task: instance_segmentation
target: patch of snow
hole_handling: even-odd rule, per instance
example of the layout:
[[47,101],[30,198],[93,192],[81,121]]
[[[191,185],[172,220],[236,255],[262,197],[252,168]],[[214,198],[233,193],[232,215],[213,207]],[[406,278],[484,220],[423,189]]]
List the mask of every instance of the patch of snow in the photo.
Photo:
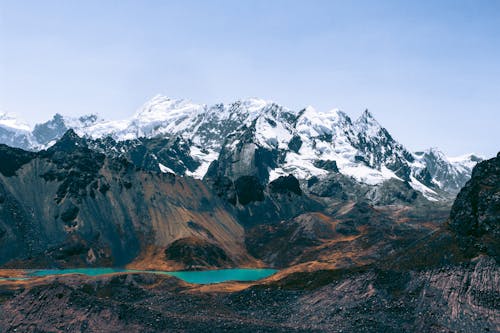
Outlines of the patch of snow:
[[160,169],[161,172],[166,173],[170,173],[175,174],[175,172],[173,170],[166,166],[161,163],[158,163],[158,165]]
[[421,192],[424,196],[426,198],[430,201],[439,201],[438,198],[438,194],[434,191],[423,184],[417,180],[417,179],[412,176],[410,176],[410,181],[409,183],[411,187],[417,191]]
[[203,151],[198,146],[192,146],[190,149],[190,156],[196,160],[202,164],[196,169],[196,170],[192,172],[188,170],[186,171],[186,175],[198,179],[202,179],[205,175],[211,163],[218,158],[218,152],[211,150],[207,150]]
[[359,182],[369,185],[376,185],[381,183],[392,178],[402,180],[395,173],[384,166],[380,170],[374,169],[362,164],[358,163],[350,163],[346,164],[339,164],[339,171],[343,174],[350,176],[357,180]]
[[272,149],[273,148],[286,149],[290,140],[291,140],[293,136],[290,129],[286,128],[284,122],[277,122],[271,119],[264,117],[258,117],[256,125],[256,139],[259,144],[264,147]]
[[271,182],[276,179],[280,177],[281,176],[285,176],[288,174],[281,168],[276,168],[269,171],[269,182]]

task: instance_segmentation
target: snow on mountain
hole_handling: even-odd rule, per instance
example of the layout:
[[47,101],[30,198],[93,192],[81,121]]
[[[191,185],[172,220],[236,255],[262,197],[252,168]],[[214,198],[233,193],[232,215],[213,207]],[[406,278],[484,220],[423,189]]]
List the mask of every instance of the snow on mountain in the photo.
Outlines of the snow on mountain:
[[34,126],[32,133],[36,141],[36,145],[32,149],[34,150],[45,149],[51,146],[60,138],[61,138],[68,129],[72,129],[79,134],[82,134],[83,129],[88,128],[94,124],[102,120],[97,115],[93,114],[82,116],[77,118],[71,117],[65,117],[59,114],[55,114],[53,118],[43,123],[37,124]]
[[178,133],[192,126],[198,114],[205,110],[205,106],[192,103],[186,100],[174,100],[161,96],[157,96],[144,105],[132,118],[129,126],[125,132],[126,137],[131,134],[137,137],[150,137],[158,135],[162,135],[172,133]]
[[352,177],[361,182],[374,185],[391,178],[398,178],[393,172],[386,168],[377,169],[359,162],[359,151],[354,144],[357,140],[356,129],[353,125],[351,119],[343,112],[337,109],[326,112],[320,112],[309,106],[301,112],[296,121],[294,128],[290,132],[287,138],[294,138],[301,143],[299,150],[287,152],[283,163],[273,171],[270,180],[291,173],[302,179],[306,179],[313,176],[319,177],[327,175],[330,170],[319,167],[317,161],[335,161],[337,166],[341,173]]
[[[199,178],[204,176],[212,162],[223,157],[233,164],[245,162],[248,166],[242,167],[235,174],[250,172],[248,165],[256,164],[255,159],[266,161],[263,165],[254,168],[252,172],[258,172],[265,181],[271,181],[279,176],[293,174],[300,179],[307,179],[314,176],[320,178],[337,171],[365,184],[376,185],[392,178],[406,181],[414,188],[430,199],[435,199],[439,189],[455,194],[470,176],[472,168],[480,159],[472,154],[449,159],[436,149],[412,154],[392,137],[367,110],[354,122],[342,110],[319,111],[310,106],[298,111],[289,109],[270,101],[252,98],[228,104],[205,105],[158,95],[143,105],[128,119],[106,121],[93,114],[77,118],[66,117],[56,114],[52,119],[33,128],[6,114],[0,114],[0,142],[26,149],[37,150],[49,147],[71,127],[78,135],[93,139],[111,137],[113,142],[127,141],[134,145],[142,145],[136,139],[157,137],[178,138],[176,149],[186,150],[191,160],[189,168],[170,165],[164,160],[154,162],[162,170],[182,170],[183,174]],[[128,151],[122,146],[120,151]]]
[[27,124],[21,121],[13,115],[6,113],[0,113],[0,126],[3,128],[14,131],[19,131],[17,132],[23,133],[30,132],[31,130],[30,126]]
[[447,157],[447,160],[455,166],[458,170],[470,173],[476,164],[484,160],[484,157],[478,156],[474,154],[470,153],[468,154],[462,155],[454,157]]
[[432,178],[432,182],[442,189],[450,193],[455,194],[459,191],[470,177],[473,167],[479,162],[483,160],[482,158],[472,154],[469,154],[456,157],[448,157],[437,148],[431,148],[422,152],[416,152],[414,155],[421,164],[421,168],[424,167],[428,170]]
[[6,113],[0,113],[0,142],[11,146],[26,149],[30,147],[35,145],[35,141],[32,135],[30,126],[17,118],[14,115]]
[[[367,119],[367,112],[355,125],[345,113],[336,109],[329,112],[319,112],[310,106],[301,111],[284,113],[284,117],[278,113],[262,112],[251,126],[244,126],[239,129],[239,134],[230,136],[223,149],[223,161],[219,160],[219,168],[226,169],[218,172],[232,179],[244,174],[252,174],[259,177],[264,182],[273,180],[281,176],[292,174],[301,179],[316,177],[322,178],[332,172],[332,164],[343,174],[350,176],[360,182],[375,186],[391,178],[410,180],[411,169],[409,164],[413,162],[412,155],[390,137],[386,130],[376,123],[373,118]],[[413,176],[415,185],[420,191],[427,187]],[[394,169],[389,167],[401,165],[405,166],[409,171],[401,173],[402,168]],[[409,163],[406,156],[412,159]]]
[[173,170],[166,166],[161,163],[158,163],[159,168],[161,172],[166,173],[171,173],[175,174],[175,172]]
[[142,137],[151,137],[176,133],[185,128],[189,127],[189,123],[196,117],[196,113],[202,111],[205,106],[194,104],[185,100],[175,100],[159,95],[146,103],[131,117],[127,119],[107,121],[101,120],[92,123],[87,126],[80,127],[75,131],[80,135],[86,136],[95,139],[110,136],[119,141],[127,140],[131,140]]

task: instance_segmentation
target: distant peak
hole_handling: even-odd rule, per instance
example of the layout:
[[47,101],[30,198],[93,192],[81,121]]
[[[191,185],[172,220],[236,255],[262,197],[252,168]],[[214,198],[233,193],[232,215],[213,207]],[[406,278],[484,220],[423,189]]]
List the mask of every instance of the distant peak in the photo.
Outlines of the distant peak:
[[18,118],[16,115],[9,113],[4,112],[0,112],[0,125],[17,130],[24,131],[31,131],[31,126],[26,123]]
[[358,121],[369,122],[376,122],[376,120],[372,113],[367,109],[365,109],[362,114],[358,119]]
[[151,105],[165,103],[170,103],[178,101],[182,101],[181,100],[177,100],[167,96],[158,94],[154,96],[145,103],[145,105]]
[[270,110],[273,105],[280,106],[273,102],[258,98],[247,98],[245,99],[241,99],[229,104],[228,105],[231,111],[232,112],[236,112],[237,114],[246,115],[250,117],[250,119],[254,119]]
[[448,159],[452,162],[468,162],[466,161],[478,162],[482,161],[486,158],[484,156],[476,155],[478,154],[469,153],[467,154],[460,155],[458,156],[448,157]]
[[343,111],[342,110],[338,108],[335,108],[329,111],[330,112],[335,114],[340,118],[345,118],[350,120],[349,116]]
[[431,147],[424,152],[428,154],[439,158],[443,160],[447,160],[447,158],[446,156],[439,148],[435,147]]
[[149,101],[150,102],[159,102],[166,101],[170,101],[174,100],[172,98],[165,95],[160,94],[156,94],[156,95],[152,97]]
[[169,105],[172,104],[176,104],[184,102],[190,103],[190,101],[185,99],[178,99],[169,97],[165,95],[159,94],[157,94],[152,98],[145,103],[145,105],[165,104]]
[[273,102],[262,99],[261,98],[251,97],[252,98],[241,99],[231,104],[235,105],[239,105],[246,109],[251,110],[259,110],[264,108],[269,105],[273,104]]
[[138,110],[135,115],[136,118],[147,117],[162,118],[173,112],[175,113],[182,112],[188,112],[191,110],[200,108],[203,105],[193,104],[190,100],[182,99],[175,99],[162,95],[156,95],[142,106]]
[[443,153],[439,148],[435,147],[429,147],[431,148],[427,149],[427,152],[432,153],[439,154],[443,154]]
[[79,147],[87,147],[86,141],[76,134],[74,130],[70,128],[64,134],[53,146],[48,149],[48,151],[62,151],[69,152],[73,151]]
[[355,123],[358,125],[366,127],[366,126],[373,127],[381,127],[371,112],[367,109],[365,109],[361,115],[356,119]]
[[78,120],[82,123],[88,126],[97,122],[100,118],[98,114],[92,113],[90,114],[84,115],[79,117]]
[[245,104],[264,105],[271,104],[274,102],[270,101],[260,98],[255,97],[251,97],[243,100],[241,101]]

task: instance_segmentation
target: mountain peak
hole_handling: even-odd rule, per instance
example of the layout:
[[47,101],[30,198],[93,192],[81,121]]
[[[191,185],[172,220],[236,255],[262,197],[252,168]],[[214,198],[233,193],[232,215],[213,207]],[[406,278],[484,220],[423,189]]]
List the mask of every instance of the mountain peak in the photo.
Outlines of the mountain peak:
[[196,108],[200,107],[200,105],[192,103],[190,100],[182,99],[174,99],[161,95],[157,95],[145,103],[136,113],[135,117],[137,118],[142,116],[153,115],[157,114],[159,116],[174,112],[181,110]]
[[369,118],[374,119],[374,118],[371,112],[367,109],[366,108],[362,114],[362,117],[367,118]]
[[53,146],[48,149],[48,151],[62,151],[69,152],[73,151],[79,147],[87,147],[86,141],[76,134],[74,130],[70,128],[64,134]]
[[230,104],[230,109],[239,113],[246,114],[250,115],[252,119],[263,112],[266,108],[275,103],[263,99],[252,97],[253,98],[242,99]]
[[451,161],[454,162],[468,161],[479,162],[485,160],[485,158],[476,154],[470,153],[462,155],[447,158]]
[[367,109],[365,109],[361,115],[356,121],[358,123],[366,123],[375,124],[380,126],[379,124],[371,112]]
[[62,143],[69,142],[76,143],[80,141],[81,139],[76,132],[72,129],[68,129],[64,134],[58,141],[56,144],[58,143]]
[[156,95],[152,97],[149,101],[149,103],[156,103],[160,102],[176,100],[172,98],[162,94],[156,94]]
[[[475,156],[448,158],[436,149],[413,154],[391,137],[388,131],[378,123],[372,113],[366,110],[354,121],[340,109],[316,110],[311,105],[303,109],[289,109],[272,101],[259,98],[245,98],[232,103],[211,105],[197,104],[185,99],[175,99],[162,95],[156,95],[144,104],[133,116],[119,120],[105,121],[92,114],[78,118],[55,114],[51,120],[35,126],[33,130],[17,130],[7,125],[20,123],[12,116],[0,114],[0,142],[26,149],[41,150],[55,144],[58,151],[78,151],[91,144],[86,138],[98,139],[110,136],[117,142],[142,138],[153,138],[159,136],[163,138],[180,137],[189,141],[183,149],[183,154],[193,159],[199,166],[185,174],[200,178],[204,176],[210,164],[219,157],[221,151],[227,143],[229,149],[238,149],[251,141],[250,150],[256,145],[267,151],[273,151],[280,158],[271,164],[272,178],[292,172],[302,180],[312,176],[325,176],[330,170],[325,165],[335,162],[340,172],[372,186],[390,178],[400,178],[408,181],[421,182],[422,186],[439,186],[453,191],[461,186],[478,160]],[[249,160],[246,149],[243,160]],[[163,161],[164,166],[168,166],[168,161]]]
[[269,104],[273,104],[273,102],[271,101],[265,100],[261,98],[254,97],[250,97],[250,98],[243,99],[241,102],[246,105],[258,107],[263,107]]
[[352,125],[349,117],[345,113],[338,109],[332,109],[328,111],[318,111],[312,107],[306,107],[300,115],[297,121],[296,128],[298,132],[312,138],[326,135],[329,136],[333,135],[344,136],[343,132],[350,129]]
[[367,110],[369,109],[365,109],[365,110],[362,114],[355,122],[355,127],[358,133],[364,133],[370,137],[377,135],[383,128],[378,122],[372,114],[372,113]]
[[31,131],[31,127],[26,123],[14,115],[10,113],[2,112],[0,112],[0,126],[9,128],[18,131],[24,131],[28,132]]
[[425,153],[434,155],[435,156],[443,160],[446,160],[447,158],[446,156],[439,148],[435,147],[431,147],[425,151]]

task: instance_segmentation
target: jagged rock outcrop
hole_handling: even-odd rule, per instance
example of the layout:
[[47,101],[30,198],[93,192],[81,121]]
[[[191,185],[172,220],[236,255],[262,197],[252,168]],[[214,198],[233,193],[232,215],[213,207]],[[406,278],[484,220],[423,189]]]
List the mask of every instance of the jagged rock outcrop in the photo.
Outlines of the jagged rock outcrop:
[[193,175],[202,164],[190,155],[193,148],[193,143],[180,137],[166,137],[144,138],[140,138],[132,140],[117,141],[110,137],[99,139],[88,139],[87,142],[90,147],[110,157],[119,158],[125,158],[141,169],[159,172],[168,172],[179,175]]
[[265,225],[275,223],[285,219],[289,219],[308,211],[316,211],[324,209],[324,204],[304,194],[300,187],[299,181],[291,175],[286,177],[281,177],[270,183],[266,186],[261,183],[257,177],[253,176],[243,176],[233,181],[227,177],[220,177],[213,179],[209,178],[205,180],[213,190],[215,194],[234,206],[236,216],[242,225],[247,226],[251,226],[261,224]]
[[283,194],[290,193],[294,193],[297,195],[302,195],[302,190],[301,190],[299,181],[292,175],[282,176],[276,179],[269,183],[269,189],[271,193],[279,193]]
[[472,176],[457,196],[451,210],[449,226],[458,236],[461,242],[461,245],[473,253],[485,253],[494,257],[498,262],[500,260],[500,153],[494,158],[478,163],[472,172]]

